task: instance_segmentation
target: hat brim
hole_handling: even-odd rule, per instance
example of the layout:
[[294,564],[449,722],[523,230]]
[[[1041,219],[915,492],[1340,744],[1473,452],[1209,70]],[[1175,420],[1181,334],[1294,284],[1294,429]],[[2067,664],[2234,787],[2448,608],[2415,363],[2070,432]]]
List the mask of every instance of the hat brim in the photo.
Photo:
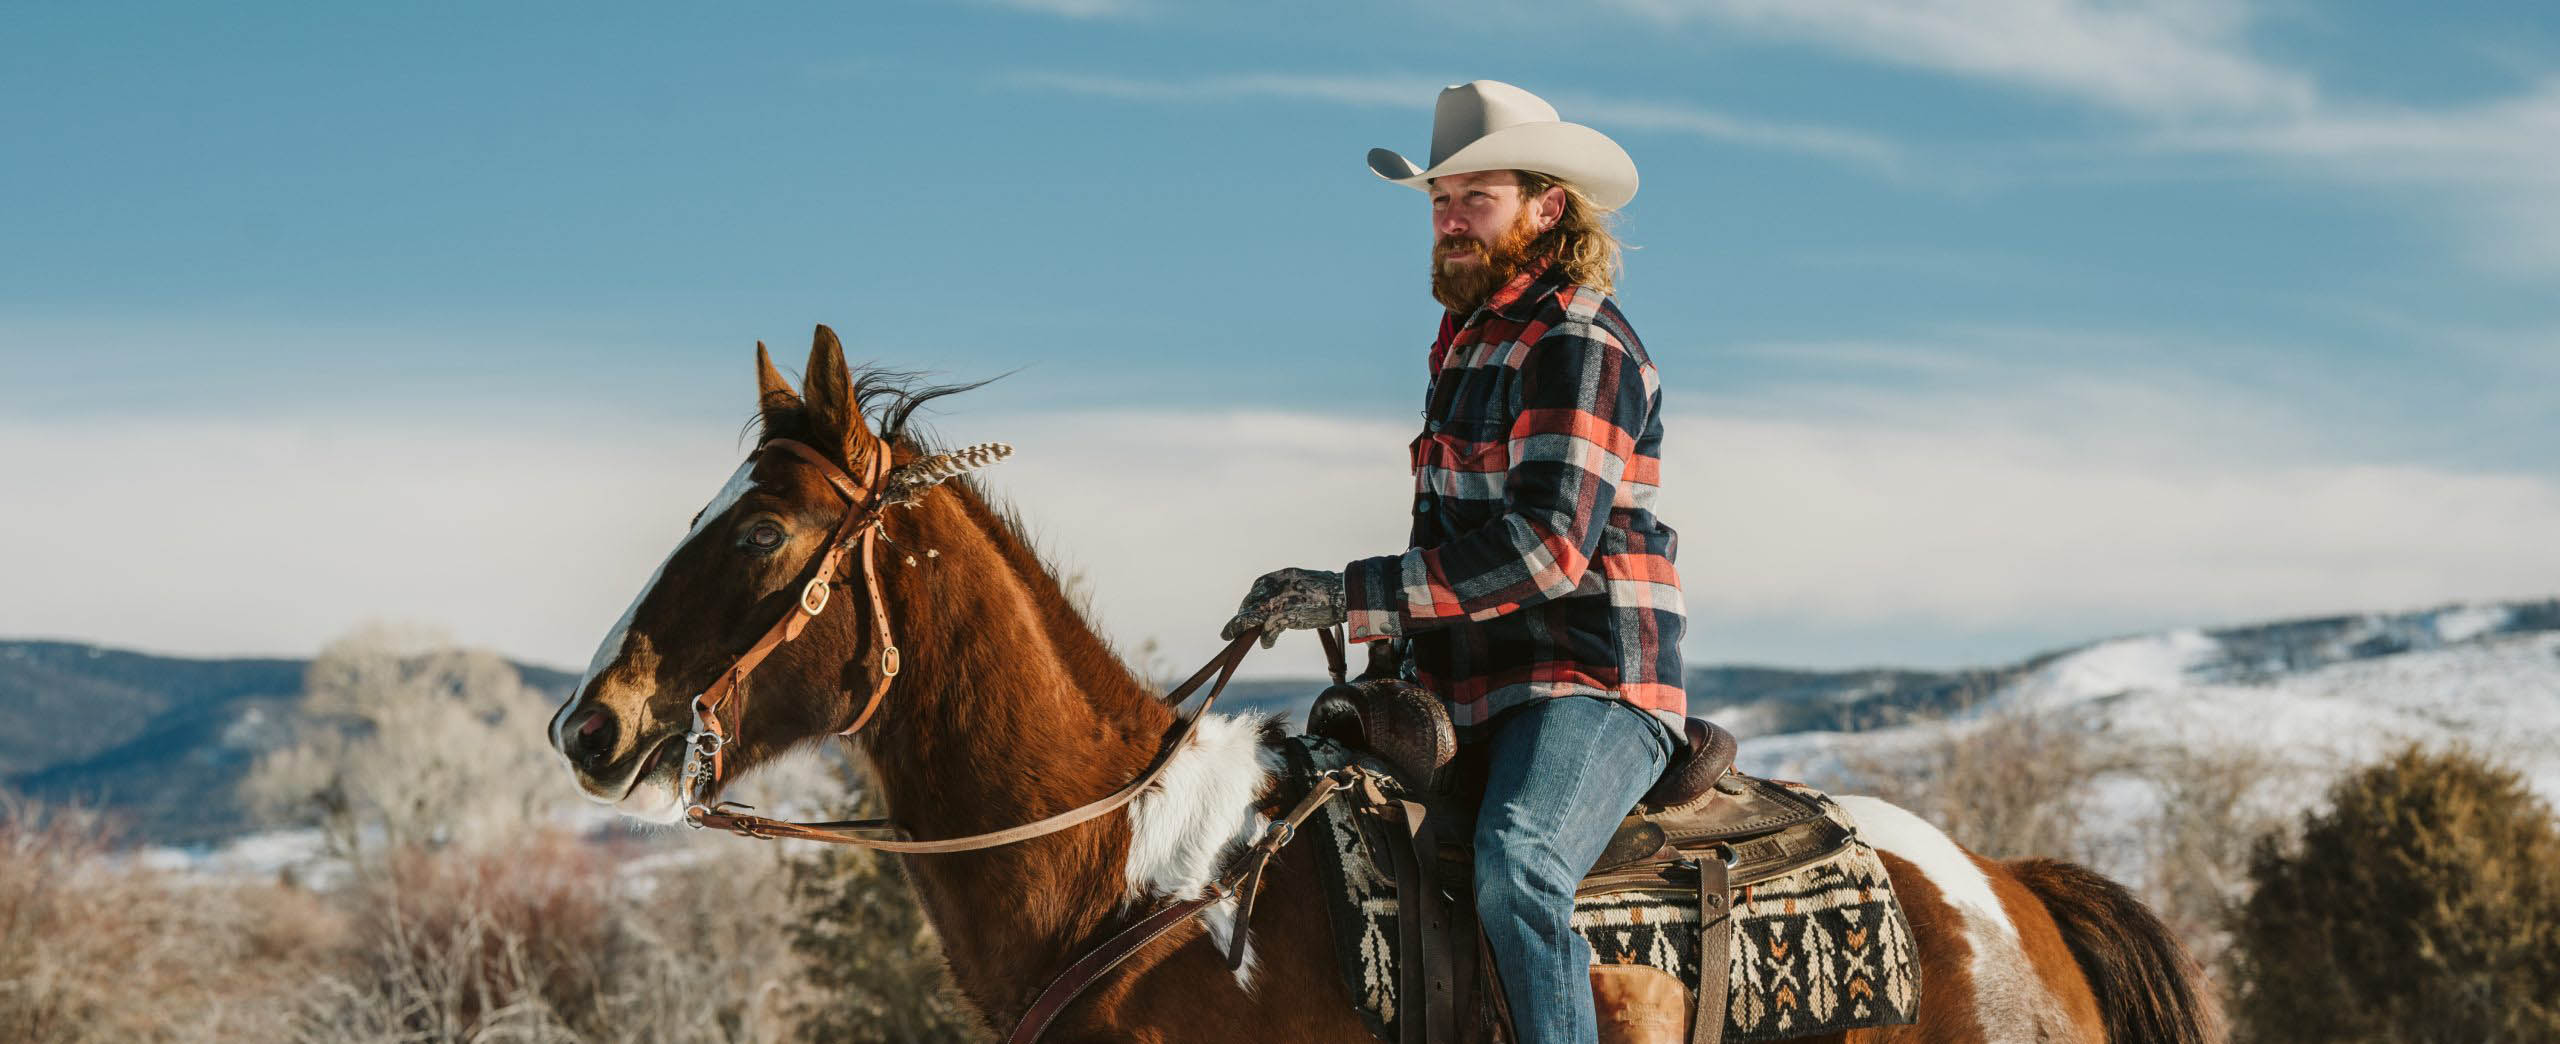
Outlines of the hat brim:
[[1639,185],[1635,165],[1623,148],[1596,130],[1573,123],[1543,122],[1517,125],[1488,133],[1427,170],[1387,148],[1371,149],[1367,163],[1375,175],[1395,183],[1427,191],[1430,179],[1457,174],[1516,169],[1533,171],[1569,181],[1602,209],[1614,210],[1628,203]]

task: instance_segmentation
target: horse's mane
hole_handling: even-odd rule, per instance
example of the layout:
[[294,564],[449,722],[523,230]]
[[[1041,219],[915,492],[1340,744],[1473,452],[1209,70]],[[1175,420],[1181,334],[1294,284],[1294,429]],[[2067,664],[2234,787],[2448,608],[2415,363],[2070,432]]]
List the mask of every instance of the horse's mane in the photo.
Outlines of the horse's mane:
[[[934,448],[909,428],[915,414],[924,406],[938,399],[980,388],[1011,373],[969,382],[939,384],[927,383],[928,372],[865,364],[851,369],[852,395],[857,407],[874,432],[890,444],[930,453]],[[744,423],[741,435],[753,434],[757,445],[776,438],[792,438],[816,443],[811,421],[802,409],[769,412],[761,408]]]
[[[939,399],[977,389],[1009,375],[1011,371],[981,380],[951,383],[932,383],[928,372],[864,364],[851,368],[852,398],[873,431],[892,446],[920,455],[941,451],[937,441],[917,424],[918,411]],[[984,510],[985,522],[1000,544],[1013,550],[1017,570],[1048,582],[1033,585],[1035,596],[1049,611],[1065,613],[1102,643],[1105,652],[1126,671],[1126,662],[1097,621],[1083,586],[1064,576],[1037,551],[1037,542],[1016,506],[991,493],[976,477],[963,475],[943,483],[946,488],[957,487]],[[758,445],[779,437],[816,442],[813,422],[804,411],[796,409],[769,414],[761,410],[747,422],[743,433],[752,432]]]

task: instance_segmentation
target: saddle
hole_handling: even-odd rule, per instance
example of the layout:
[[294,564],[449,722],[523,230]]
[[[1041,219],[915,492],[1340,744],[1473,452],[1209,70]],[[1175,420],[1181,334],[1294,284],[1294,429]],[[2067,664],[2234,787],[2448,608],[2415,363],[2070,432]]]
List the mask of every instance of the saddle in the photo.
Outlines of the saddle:
[[[1383,643],[1374,643],[1368,671],[1325,689],[1310,711],[1307,732],[1372,757],[1401,786],[1398,794],[1367,780],[1351,794],[1360,815],[1383,839],[1394,866],[1401,954],[1398,988],[1399,1003],[1398,1044],[1473,1044],[1513,1040],[1499,982],[1474,919],[1472,819],[1484,785],[1481,761],[1460,750],[1444,703],[1431,692],[1395,678]],[[1735,738],[1714,723],[1692,717],[1662,777],[1624,818],[1578,892],[1586,896],[1626,890],[1695,890],[1698,897],[1700,982],[1693,994],[1665,971],[1634,965],[1596,965],[1591,978],[1603,1041],[1627,1044],[1717,1044],[1726,1025],[1727,959],[1732,943],[1731,901],[1734,890],[1818,863],[1850,844],[1850,835],[1815,805],[1781,785],[1734,772]]]

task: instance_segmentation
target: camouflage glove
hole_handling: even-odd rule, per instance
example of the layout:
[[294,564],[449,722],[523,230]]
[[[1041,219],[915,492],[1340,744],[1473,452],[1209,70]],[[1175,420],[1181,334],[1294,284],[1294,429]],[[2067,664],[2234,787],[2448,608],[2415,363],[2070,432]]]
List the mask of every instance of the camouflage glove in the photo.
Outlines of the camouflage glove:
[[1324,628],[1347,620],[1345,579],[1340,572],[1287,568],[1266,574],[1255,581],[1236,614],[1222,629],[1221,638],[1230,641],[1257,626],[1263,630],[1261,645],[1271,649],[1282,630]]

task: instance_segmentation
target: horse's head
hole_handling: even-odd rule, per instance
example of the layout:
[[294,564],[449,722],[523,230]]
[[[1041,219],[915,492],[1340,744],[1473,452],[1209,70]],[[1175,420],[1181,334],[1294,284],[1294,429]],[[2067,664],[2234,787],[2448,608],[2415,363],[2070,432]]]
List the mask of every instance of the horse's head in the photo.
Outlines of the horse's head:
[[[821,325],[806,367],[803,391],[794,392],[758,344],[757,363],[762,434],[757,449],[694,519],[690,529],[601,644],[579,686],[551,721],[550,737],[585,794],[639,819],[675,823],[686,812],[679,781],[695,716],[695,701],[786,619],[802,612],[805,576],[842,536],[842,525],[879,492],[874,488],[840,489],[829,473],[879,486],[894,442],[871,431],[836,335]],[[781,645],[724,699],[720,775],[693,797],[708,802],[719,785],[805,741],[844,730],[863,707],[845,693],[869,694],[873,662],[849,663],[873,626],[874,604],[857,596],[865,580],[857,574],[831,610],[807,618],[800,638]],[[796,452],[767,452],[778,440],[791,440],[816,451],[824,465]]]

